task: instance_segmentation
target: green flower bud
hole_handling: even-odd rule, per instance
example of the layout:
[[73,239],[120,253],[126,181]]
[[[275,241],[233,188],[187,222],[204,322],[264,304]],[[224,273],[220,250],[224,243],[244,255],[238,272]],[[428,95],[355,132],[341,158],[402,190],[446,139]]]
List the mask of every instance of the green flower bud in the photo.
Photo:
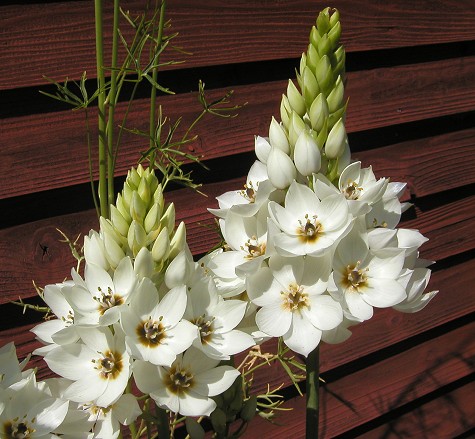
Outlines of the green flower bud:
[[303,120],[297,113],[293,112],[291,116],[291,119],[289,127],[289,138],[291,145],[294,145],[301,134],[306,128],[305,122]]
[[194,419],[190,417],[186,417],[185,422],[186,430],[191,439],[204,439],[205,435],[205,431],[201,425]]
[[244,402],[243,407],[240,413],[240,416],[242,420],[246,422],[250,422],[254,417],[257,411],[257,397],[254,395]]
[[144,221],[144,227],[147,234],[151,232],[153,230],[155,230],[160,228],[160,215],[161,213],[160,208],[158,204],[153,204],[151,208],[147,214]]
[[217,408],[211,413],[210,418],[213,428],[214,431],[219,435],[224,435],[226,430],[226,414],[219,408]]
[[130,215],[130,205],[132,201],[132,195],[133,197],[134,190],[130,185],[128,181],[126,181],[124,185],[122,193],[124,204],[124,205],[128,210]]
[[313,46],[317,47],[319,42],[320,36],[317,30],[316,26],[312,26],[312,28],[310,32],[310,38],[309,36],[310,44]]
[[328,55],[332,48],[332,43],[329,38],[327,34],[324,34],[321,38],[316,47],[317,47],[318,53],[320,57],[327,55]]
[[341,106],[343,102],[344,92],[344,88],[341,76],[338,77],[334,86],[327,98],[329,112],[333,113],[338,110]]
[[130,216],[129,210],[128,206],[126,209],[124,200],[120,192],[117,196],[116,203],[116,207],[118,211],[119,211],[121,215],[128,224],[133,220]]
[[150,187],[146,179],[141,179],[140,183],[137,190],[138,193],[145,206],[148,207],[150,203],[151,199],[152,192],[150,191]]
[[141,248],[146,246],[146,234],[144,228],[137,221],[133,220],[129,228],[127,239],[128,245],[131,250],[134,257],[137,255]]
[[317,28],[319,35],[321,36],[326,33],[330,30],[329,8],[325,8],[324,10],[320,12],[316,20]]
[[288,101],[291,107],[299,116],[303,116],[306,111],[305,101],[296,87],[293,82],[289,79],[287,90],[287,95]]
[[181,222],[178,226],[170,242],[170,250],[169,259],[172,259],[185,248],[186,244],[186,227],[184,222]]
[[126,255],[116,240],[112,236],[107,233],[104,233],[103,236],[104,243],[104,247],[106,251],[106,256],[109,263],[111,267],[116,268],[120,262]]
[[320,59],[319,53],[318,52],[316,46],[309,44],[307,51],[307,65],[311,70],[314,74],[316,67]]
[[312,128],[318,132],[322,129],[323,126],[329,115],[329,110],[327,101],[321,92],[315,99],[310,107],[309,114],[308,114]]
[[283,125],[286,127],[289,125],[290,121],[290,117],[292,110],[288,99],[286,95],[283,94],[282,97],[280,108],[280,114]]
[[170,250],[170,242],[168,229],[165,226],[160,232],[158,236],[155,240],[153,244],[151,252],[153,260],[157,263],[167,258]]
[[130,215],[132,219],[140,223],[143,223],[145,217],[146,211],[146,206],[139,195],[138,192],[134,191],[132,195],[132,200],[130,206]]
[[330,25],[333,29],[334,26],[339,24],[340,16],[339,10],[335,9],[334,8],[333,12],[330,17]]
[[321,164],[321,157],[320,150],[316,142],[308,132],[303,131],[299,137],[295,145],[294,156],[294,162],[297,169],[303,176],[309,176],[319,171]]
[[122,236],[126,236],[129,228],[129,223],[117,208],[116,206],[112,205],[110,206],[111,220],[111,221],[113,225]]
[[311,104],[320,91],[319,85],[315,76],[311,71],[309,67],[305,67],[303,73],[302,78],[302,85],[301,87],[304,99],[308,108]]
[[[339,21],[334,25],[333,25],[331,30],[328,33],[328,38],[332,47],[336,47],[340,39],[341,35],[341,25]],[[333,13],[332,18],[336,15],[334,14]]]
[[286,135],[284,130],[281,125],[276,121],[273,116],[272,119],[269,130],[269,140],[271,145],[279,149],[288,155],[290,152],[290,146]]
[[333,74],[329,57],[326,55],[320,59],[316,68],[316,77],[321,91],[327,91],[332,84],[333,80]]
[[343,154],[345,148],[346,136],[346,132],[344,124],[341,118],[337,122],[333,127],[328,135],[327,140],[325,146],[325,154],[328,159],[335,159],[339,157]]
[[161,228],[162,228],[166,227],[170,232],[174,230],[175,224],[175,212],[174,203],[170,203],[170,204],[165,212],[162,216],[160,220]]

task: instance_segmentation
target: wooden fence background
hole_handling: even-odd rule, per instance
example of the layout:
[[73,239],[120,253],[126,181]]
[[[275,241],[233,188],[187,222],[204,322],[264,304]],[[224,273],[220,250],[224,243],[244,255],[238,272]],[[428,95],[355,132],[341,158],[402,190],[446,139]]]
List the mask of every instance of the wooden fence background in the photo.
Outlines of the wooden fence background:
[[[441,291],[424,311],[411,315],[381,309],[371,321],[357,327],[347,343],[321,348],[322,390],[321,437],[410,438],[463,438],[475,433],[475,386],[473,380],[475,345],[473,313],[475,309],[475,3],[471,0],[395,0],[388,2],[364,0],[336,0],[331,6],[340,9],[347,59],[349,108],[346,122],[353,156],[372,166],[377,175],[409,183],[405,198],[415,204],[404,216],[401,226],[418,229],[431,240],[422,247],[422,256],[436,261],[430,287]],[[0,140],[0,346],[13,339],[22,358],[38,344],[29,330],[41,317],[30,311],[22,316],[21,309],[8,303],[21,297],[36,302],[32,279],[40,286],[64,280],[73,264],[67,246],[59,242],[58,227],[71,237],[98,226],[89,191],[83,115],[71,111],[38,93],[39,89],[51,91],[42,74],[58,80],[79,78],[84,69],[94,79],[93,2],[84,0],[61,2],[6,0],[0,7]],[[234,89],[233,103],[247,103],[234,119],[211,119],[197,128],[198,139],[193,152],[203,154],[211,173],[192,167],[208,199],[184,189],[170,191],[167,200],[176,202],[178,220],[186,221],[191,249],[196,256],[209,250],[218,238],[202,226],[213,223],[205,208],[215,206],[214,196],[240,186],[253,159],[254,134],[266,135],[272,114],[278,116],[279,101],[305,47],[317,12],[328,5],[318,0],[170,0],[168,9],[174,30],[180,33],[175,43],[194,55],[175,55],[187,62],[165,69],[160,80],[177,94],[160,98],[165,114],[174,119],[182,115],[186,124],[198,112],[197,79],[203,79],[212,98]],[[246,438],[299,438],[304,436],[303,402],[277,366],[256,377],[257,390],[268,380],[274,386],[283,382],[287,405],[296,409],[282,414],[277,428],[259,418],[248,431]],[[117,165],[122,177],[144,149],[138,137],[129,137]],[[143,127],[148,105],[144,95],[135,101],[129,126]],[[32,360],[42,378],[47,373],[41,360]],[[125,8],[136,9],[146,0],[125,1]]]

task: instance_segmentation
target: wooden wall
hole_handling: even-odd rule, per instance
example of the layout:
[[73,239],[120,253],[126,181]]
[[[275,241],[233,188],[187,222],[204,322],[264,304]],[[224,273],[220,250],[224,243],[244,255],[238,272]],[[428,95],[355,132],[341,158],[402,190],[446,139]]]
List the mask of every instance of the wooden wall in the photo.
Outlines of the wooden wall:
[[[405,198],[415,204],[404,216],[401,227],[417,228],[430,239],[422,248],[422,256],[436,261],[430,287],[441,291],[424,311],[411,315],[381,309],[372,320],[355,328],[347,343],[321,347],[321,370],[326,383],[321,389],[321,437],[410,438],[462,438],[474,433],[475,293],[475,3],[471,0],[429,0],[407,1],[336,0],[331,6],[340,9],[347,59],[349,108],[346,123],[353,156],[372,166],[377,175],[409,183]],[[29,310],[25,315],[8,301],[35,297],[32,279],[40,286],[62,280],[69,275],[72,259],[56,228],[72,237],[98,226],[89,190],[83,116],[39,95],[38,90],[52,91],[42,76],[77,79],[85,69],[89,78],[95,78],[92,1],[46,2],[7,0],[0,7],[0,142],[0,345],[14,339],[21,358],[37,346],[30,329],[41,317]],[[254,134],[267,135],[271,115],[278,115],[280,98],[308,42],[308,34],[318,11],[328,5],[318,0],[170,0],[168,9],[174,30],[180,33],[175,42],[194,56],[174,55],[187,62],[166,68],[160,82],[176,91],[176,95],[159,97],[167,116],[190,121],[200,108],[197,99],[197,79],[203,79],[212,98],[234,89],[233,104],[247,103],[234,119],[209,119],[195,130],[199,137],[193,152],[204,155],[210,173],[191,166],[208,199],[184,189],[171,190],[167,199],[176,203],[178,219],[186,221],[191,249],[198,256],[217,243],[217,236],[202,226],[213,223],[205,208],[215,206],[214,196],[241,185],[253,157]],[[275,386],[283,382],[286,405],[296,408],[281,415],[278,428],[257,419],[248,431],[246,438],[303,438],[303,402],[277,366],[256,377],[256,388],[261,388],[267,379]],[[137,137],[126,138],[117,166],[122,177],[144,148]],[[138,95],[129,125],[143,128],[148,105],[144,95]],[[47,373],[41,360],[33,360],[43,378]],[[124,2],[126,8],[135,9],[145,0]]]

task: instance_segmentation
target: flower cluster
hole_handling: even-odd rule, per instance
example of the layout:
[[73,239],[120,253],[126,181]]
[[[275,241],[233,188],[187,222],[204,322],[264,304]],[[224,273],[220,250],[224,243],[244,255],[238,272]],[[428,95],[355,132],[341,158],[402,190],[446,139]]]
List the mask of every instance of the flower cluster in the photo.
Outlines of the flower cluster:
[[406,313],[421,310],[437,292],[423,293],[430,277],[429,262],[418,258],[418,248],[427,240],[416,230],[396,229],[401,215],[410,205],[399,202],[406,184],[376,178],[371,168],[363,168],[359,161],[352,162],[344,123],[345,110],[344,93],[344,49],[339,43],[340,25],[338,12],[327,9],[321,12],[311,33],[308,51],[302,57],[297,81],[301,92],[291,80],[281,103],[281,124],[272,118],[268,137],[255,137],[255,151],[258,159],[251,168],[243,189],[226,193],[218,197],[219,209],[210,209],[219,219],[220,229],[225,242],[224,251],[217,251],[210,255],[207,267],[228,297],[246,292],[251,307],[258,309],[255,321],[263,337],[281,337],[289,348],[305,356],[315,349],[321,340],[331,343],[343,342],[351,334],[347,327],[372,318],[374,307],[381,308],[393,307]]
[[42,355],[49,368],[62,378],[50,380],[48,395],[66,403],[54,402],[62,409],[61,417],[51,430],[58,434],[70,418],[78,419],[74,426],[80,438],[92,431],[95,437],[113,438],[119,435],[119,422],[129,425],[142,413],[136,398],[129,392],[132,377],[138,389],[153,399],[159,407],[187,416],[209,415],[217,407],[212,397],[222,393],[229,388],[240,374],[235,368],[220,362],[256,344],[243,320],[247,311],[247,302],[237,299],[226,299],[219,293],[215,284],[203,270],[201,262],[194,262],[186,241],[186,231],[183,222],[175,229],[175,213],[173,204],[165,207],[161,188],[153,172],[140,166],[129,172],[124,188],[112,210],[111,220],[101,219],[99,232],[91,231],[84,241],[84,275],[73,269],[69,281],[44,287],[43,298],[54,316],[32,329],[38,339],[45,344],[33,353]]

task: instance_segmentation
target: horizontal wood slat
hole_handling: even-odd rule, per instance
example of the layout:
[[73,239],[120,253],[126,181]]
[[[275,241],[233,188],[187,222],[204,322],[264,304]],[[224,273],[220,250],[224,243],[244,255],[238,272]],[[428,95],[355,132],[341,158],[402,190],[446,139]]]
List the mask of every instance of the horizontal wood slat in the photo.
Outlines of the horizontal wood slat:
[[[475,327],[472,323],[381,361],[322,386],[320,393],[321,414],[320,423],[320,435],[321,439],[334,437],[385,414],[405,404],[428,394],[458,379],[466,377],[473,371],[470,364],[475,352],[475,341],[472,335]],[[244,438],[249,439],[261,436],[280,439],[305,437],[305,425],[303,419],[305,411],[305,398],[294,398],[283,405],[287,407],[294,407],[292,411],[279,413],[277,426],[258,418],[254,420],[251,428]],[[427,421],[426,428],[430,428],[439,421],[439,414],[433,413]]]
[[445,438],[454,438],[465,433],[470,431],[473,427],[470,422],[471,419],[475,419],[475,405],[466,402],[473,399],[475,392],[475,382],[473,381],[418,407],[399,417],[391,420],[386,424],[365,433],[361,437],[365,439],[393,439],[405,437],[416,437],[420,439]]
[[[218,0],[203,2],[174,0],[168,4],[169,15],[173,24],[172,31],[181,34],[173,43],[194,54],[186,59],[186,68],[211,65],[299,57],[308,42],[308,32],[315,19],[316,12],[326,6],[325,2],[282,0],[254,2],[244,0],[229,2]],[[66,77],[77,79],[85,69],[90,77],[94,77],[95,67],[93,56],[94,48],[93,7],[91,2],[77,1],[40,4],[3,6],[0,10],[0,43],[2,50],[2,75],[0,79],[0,90],[43,84],[45,75],[61,80]],[[349,52],[475,40],[475,31],[472,25],[475,18],[475,8],[471,0],[435,2],[428,0],[413,2],[399,0],[388,3],[342,0],[336,0],[332,6],[340,9],[345,32],[342,39]],[[143,7],[143,1],[123,1],[124,8],[136,13]],[[171,59],[184,59],[181,54],[173,54]],[[109,24],[111,15],[110,8],[106,14]],[[110,26],[106,26],[106,36],[110,31]],[[106,53],[110,53],[110,47],[106,45]]]
[[[347,128],[349,133],[475,110],[475,89],[471,83],[475,73],[475,57],[457,59],[359,72],[348,75],[348,95],[350,99],[347,120]],[[0,120],[0,130],[4,146],[0,152],[0,198],[4,198],[87,182],[88,176],[86,140],[83,117],[70,111]],[[207,160],[254,149],[254,135],[267,135],[272,114],[278,117],[281,94],[286,90],[286,83],[278,82],[236,87],[234,102],[239,103],[248,102],[235,119],[209,118],[195,130],[200,139],[193,146],[195,154],[203,154]],[[199,113],[200,108],[194,93],[163,97],[164,114],[174,120],[183,115],[183,126],[187,126]],[[117,166],[118,175],[123,175],[145,149],[143,137],[125,136]],[[142,100],[134,104],[128,127],[146,130],[148,103]],[[209,94],[211,99],[223,95],[226,90],[215,90]],[[15,185],[11,184],[11,168],[16,170]],[[473,139],[467,138],[464,142],[473,145]],[[447,145],[440,145],[447,155]]]
[[[15,299],[19,296],[30,297],[35,294],[30,284],[33,278],[39,285],[57,282],[68,276],[73,263],[68,247],[58,241],[61,237],[55,228],[59,228],[71,238],[75,238],[79,233],[87,234],[91,228],[97,228],[97,221],[94,210],[56,217],[6,229],[0,230],[0,288],[2,292],[0,303]],[[422,248],[422,256],[435,260],[475,248],[475,239],[472,231],[475,226],[475,197],[472,196],[423,212],[416,209],[416,219],[401,223],[401,227],[417,228],[431,240]],[[181,190],[169,194],[167,201],[176,203],[177,221],[184,221],[187,225],[187,239],[193,254],[208,252],[218,241],[218,235],[210,229],[214,221],[205,208],[216,206],[214,197],[227,190],[239,188],[236,180],[226,184],[219,183],[204,186],[204,191],[209,194],[209,199],[188,190]],[[457,211],[457,218],[452,213]],[[43,251],[46,246],[48,251]]]

